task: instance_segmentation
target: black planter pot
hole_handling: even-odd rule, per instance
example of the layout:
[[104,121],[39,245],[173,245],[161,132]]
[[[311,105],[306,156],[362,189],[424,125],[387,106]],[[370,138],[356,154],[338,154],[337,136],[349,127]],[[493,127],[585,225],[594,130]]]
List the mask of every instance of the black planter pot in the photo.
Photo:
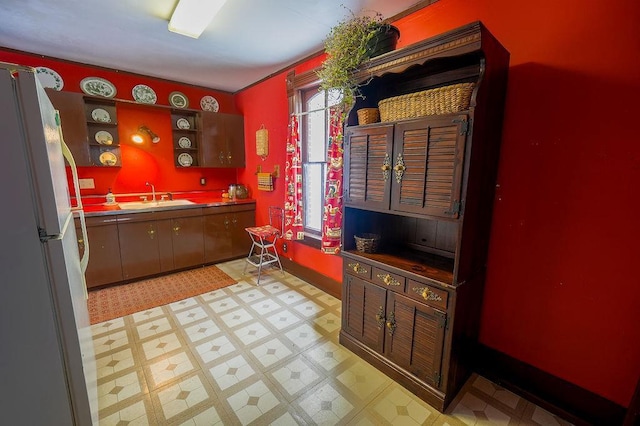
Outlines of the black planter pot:
[[400,37],[400,32],[395,26],[389,25],[382,25],[378,32],[367,44],[367,48],[370,53],[369,57],[372,58],[394,50]]

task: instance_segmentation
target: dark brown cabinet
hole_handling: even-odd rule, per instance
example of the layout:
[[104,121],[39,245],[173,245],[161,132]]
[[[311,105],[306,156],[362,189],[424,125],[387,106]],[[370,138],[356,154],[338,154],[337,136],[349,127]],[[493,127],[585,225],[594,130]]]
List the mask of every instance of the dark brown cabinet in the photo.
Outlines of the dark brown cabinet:
[[[440,411],[444,411],[471,373],[478,334],[500,142],[509,54],[480,23],[474,23],[373,59],[363,65],[356,75],[368,83],[361,88],[363,93],[347,116],[345,135],[345,205],[343,215],[343,256],[344,260],[341,343],[393,378]],[[444,113],[358,126],[356,110],[374,106],[381,100],[434,89],[460,83],[473,87],[467,109],[449,109]],[[378,250],[373,253],[358,251],[353,237],[365,233],[379,234]],[[421,98],[412,95],[401,99],[414,101]]]
[[122,262],[123,279],[128,280],[145,276],[161,273],[160,250],[159,242],[160,238],[159,228],[152,213],[137,213],[139,214],[118,215],[118,232],[120,244],[120,255]]
[[255,206],[252,204],[248,205],[244,205],[204,208],[204,262],[209,263],[241,256],[247,255],[251,246],[251,241],[244,228],[255,226]]
[[61,123],[64,139],[74,157],[77,166],[85,167],[93,165],[90,158],[88,140],[88,129],[86,124],[84,99],[81,93],[57,91],[52,89],[46,89],[47,94],[53,105],[60,112]]
[[200,165],[204,167],[245,167],[244,130],[244,121],[242,116],[233,114],[229,114],[208,112],[201,112],[199,115],[200,119],[201,137],[202,142],[200,152]]
[[86,167],[86,166],[113,167],[121,166],[121,153],[120,153],[116,106],[113,100],[85,96],[79,93],[57,91],[47,88],[47,93],[53,105],[60,113],[61,123],[64,139],[73,155],[77,166]]
[[[203,219],[201,210],[199,208],[197,211],[185,210],[182,216],[171,219],[171,230],[173,253],[173,261],[175,269],[179,269],[202,264],[204,260]],[[186,216],[190,214],[194,216]]]
[[[123,280],[122,266],[120,256],[118,228],[117,229],[116,219],[112,217],[106,218],[100,217],[86,218],[87,236],[90,246],[89,257],[89,261],[85,275],[87,286],[89,288]],[[81,230],[79,220],[76,218],[76,231],[78,238],[78,243],[80,254],[82,257],[86,246]]]

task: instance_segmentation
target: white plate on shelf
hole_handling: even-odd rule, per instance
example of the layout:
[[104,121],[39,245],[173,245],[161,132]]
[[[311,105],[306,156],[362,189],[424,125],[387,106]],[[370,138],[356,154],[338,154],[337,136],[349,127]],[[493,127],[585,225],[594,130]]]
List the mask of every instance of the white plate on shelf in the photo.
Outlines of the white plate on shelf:
[[111,152],[106,151],[108,152],[104,152],[100,155],[99,160],[103,165],[108,166],[112,166],[116,165],[117,161],[117,159],[116,155]]
[[207,96],[203,96],[200,102],[200,107],[201,105],[202,110],[206,111],[217,112],[219,109],[219,104],[217,100],[213,97],[209,95],[205,95]]
[[157,101],[157,96],[155,92],[152,88],[144,84],[140,84],[133,87],[132,92],[133,99],[137,102],[141,103],[150,104],[155,104]]
[[64,83],[63,79],[57,72],[50,68],[41,66],[36,68],[36,74],[39,81],[44,88],[52,88],[58,91],[62,90]]
[[180,92],[176,91],[173,91],[169,96],[169,101],[172,106],[176,108],[187,108],[189,104],[189,102],[187,96]]
[[87,77],[81,81],[80,86],[83,92],[89,95],[98,96],[109,98],[113,98],[116,94],[116,88],[112,83],[105,79],[97,77]]
[[107,131],[102,130],[95,133],[95,139],[99,144],[104,145],[111,145],[113,142],[113,136]]
[[187,153],[183,153],[178,156],[178,162],[181,166],[186,167],[190,167],[193,163],[193,159],[191,155]]
[[178,143],[179,147],[184,148],[191,148],[192,146],[191,140],[187,137],[181,137],[178,141]]
[[105,123],[109,123],[111,122],[111,118],[109,112],[101,108],[95,108],[91,113],[91,117],[92,117],[94,121]]
[[189,120],[188,120],[185,118],[179,118],[176,123],[177,128],[182,129],[190,129],[190,125]]

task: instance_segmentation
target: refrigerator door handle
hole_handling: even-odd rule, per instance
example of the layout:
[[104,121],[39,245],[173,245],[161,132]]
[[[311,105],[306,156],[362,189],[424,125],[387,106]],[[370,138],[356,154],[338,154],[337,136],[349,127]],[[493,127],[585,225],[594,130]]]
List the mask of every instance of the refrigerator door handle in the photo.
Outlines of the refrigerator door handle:
[[58,126],[63,156],[67,161],[69,163],[72,174],[74,188],[74,192],[76,196],[76,207],[71,206],[71,211],[76,214],[77,214],[80,220],[82,236],[84,243],[84,247],[83,254],[80,260],[81,271],[82,271],[83,288],[85,299],[88,299],[88,295],[85,276],[89,259],[89,244],[84,213],[82,204],[77,167],[75,161],[71,152],[64,140],[60,121],[59,111],[56,110],[56,122]]
[[72,173],[72,177],[76,202],[76,206],[71,206],[73,211],[81,210],[83,207],[80,192],[79,180],[77,168],[75,161],[71,152],[64,140],[63,135],[60,118],[58,109],[56,111],[56,122],[58,126],[63,155],[69,164]]

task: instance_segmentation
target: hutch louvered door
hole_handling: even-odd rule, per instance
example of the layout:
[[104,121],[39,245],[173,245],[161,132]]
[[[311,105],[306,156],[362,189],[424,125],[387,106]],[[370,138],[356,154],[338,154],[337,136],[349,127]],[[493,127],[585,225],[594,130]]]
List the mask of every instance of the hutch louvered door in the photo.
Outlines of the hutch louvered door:
[[384,341],[384,327],[386,290],[359,278],[351,275],[346,275],[345,292],[343,296],[343,301],[348,307],[346,315],[343,315],[343,329],[359,339],[363,344],[376,351],[382,353]]
[[387,301],[386,327],[388,332],[385,338],[385,356],[420,379],[436,387],[441,386],[441,370],[446,314],[438,310],[393,292],[389,291]]
[[460,210],[460,193],[465,141],[468,126],[467,115],[449,115],[396,124],[394,133],[393,176],[391,199],[391,209],[398,211],[457,218]]
[[374,209],[388,209],[390,201],[391,165],[393,134],[393,125],[376,125],[378,126],[349,129],[346,134],[346,148],[349,154],[345,156],[345,194],[346,198],[345,203],[349,205]]

